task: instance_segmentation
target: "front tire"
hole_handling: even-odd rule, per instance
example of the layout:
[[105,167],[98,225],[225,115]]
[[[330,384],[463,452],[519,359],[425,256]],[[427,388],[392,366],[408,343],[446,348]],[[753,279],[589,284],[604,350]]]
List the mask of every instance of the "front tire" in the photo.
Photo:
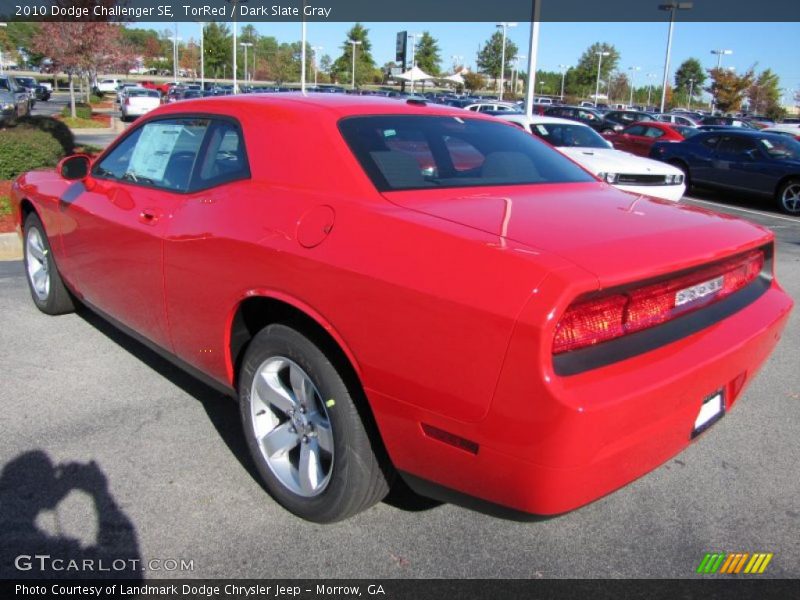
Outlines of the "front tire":
[[670,161],[669,164],[681,170],[684,175],[685,195],[690,193],[693,189],[693,185],[692,183],[688,166],[684,163],[680,161]]
[[64,285],[57,268],[48,239],[41,221],[36,213],[31,213],[24,221],[24,261],[28,284],[34,304],[43,312],[50,315],[58,315],[75,311],[75,305],[72,297]]
[[370,434],[344,378],[323,351],[303,334],[287,326],[275,324],[264,329],[254,337],[244,356],[239,385],[240,409],[245,436],[256,467],[268,491],[281,505],[301,518],[320,523],[334,522],[356,514],[383,499],[389,491],[392,472],[376,432]]
[[800,179],[790,179],[779,188],[776,197],[779,209],[785,213],[793,215],[800,215]]

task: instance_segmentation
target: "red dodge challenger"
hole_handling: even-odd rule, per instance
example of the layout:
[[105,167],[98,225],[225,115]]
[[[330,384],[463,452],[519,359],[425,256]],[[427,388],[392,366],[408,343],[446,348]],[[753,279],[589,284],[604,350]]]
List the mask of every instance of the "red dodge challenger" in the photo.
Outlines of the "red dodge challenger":
[[597,179],[551,147],[511,125],[479,114],[420,102],[337,95],[278,94],[201,99],[160,107],[128,129],[100,157],[68,156],[55,171],[32,171],[16,179],[12,191],[32,300],[46,314],[61,314],[84,304],[214,386],[238,398],[245,435],[257,469],[274,498],[292,512],[312,521],[327,522],[351,516],[382,499],[398,476],[423,495],[470,499],[517,513],[554,515],[589,503],[659,466],[729,411],[777,343],[793,304],[773,275],[773,234],[755,225],[688,206],[625,194]]

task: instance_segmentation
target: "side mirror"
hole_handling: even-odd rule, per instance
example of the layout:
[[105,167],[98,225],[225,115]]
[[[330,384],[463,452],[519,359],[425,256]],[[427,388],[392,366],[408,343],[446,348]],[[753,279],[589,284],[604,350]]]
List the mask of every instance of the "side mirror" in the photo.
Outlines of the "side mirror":
[[80,154],[67,157],[58,162],[57,171],[64,179],[72,181],[81,180],[85,179],[88,175],[91,162],[89,156]]

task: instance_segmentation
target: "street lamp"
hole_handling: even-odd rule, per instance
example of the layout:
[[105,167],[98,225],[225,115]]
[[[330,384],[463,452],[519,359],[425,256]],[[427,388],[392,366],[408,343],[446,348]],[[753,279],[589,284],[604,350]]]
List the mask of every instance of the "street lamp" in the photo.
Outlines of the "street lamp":
[[649,81],[648,88],[647,106],[649,110],[649,108],[651,104],[651,96],[653,80],[655,79],[656,75],[655,73],[649,73],[648,72],[647,77]]
[[635,73],[642,69],[637,66],[632,66],[627,69],[631,71],[630,86],[630,94],[629,107],[633,105],[634,85],[635,77]]
[[248,48],[252,47],[254,43],[246,42],[240,42],[239,45],[244,48],[245,52],[245,60],[244,79],[247,83],[249,79],[248,76]]
[[200,63],[201,85],[201,91],[205,91],[205,84],[204,61],[204,36],[205,22],[198,22],[200,26]]
[[695,79],[693,78],[689,78],[690,87],[689,91],[688,108],[690,110],[691,110],[691,106],[693,95],[693,85],[695,81]]
[[182,39],[178,35],[178,26],[176,21],[175,26],[175,32],[172,38],[173,42],[173,71],[174,76],[173,81],[177,83],[178,79],[178,42]]
[[518,78],[519,62],[527,57],[524,55],[518,55],[513,62],[511,83],[514,96],[516,97],[517,86],[518,82]]
[[318,77],[318,52],[325,48],[322,46],[314,46],[310,48],[314,53],[313,60],[314,58],[314,86],[317,87]]
[[412,96],[414,92],[414,87],[415,81],[414,77],[415,57],[415,51],[417,39],[423,35],[419,33],[410,33],[412,34],[407,34],[407,38],[412,38],[411,49],[411,87],[410,89]]
[[[3,62],[2,53],[2,49],[0,49],[0,74],[4,73]],[[0,22],[0,27],[7,27],[7,23],[3,22],[1,24]]]
[[660,112],[663,113],[665,109],[665,105],[668,79],[672,40],[676,11],[679,10],[689,10],[693,8],[693,2],[671,2],[671,3],[659,5],[659,10],[670,11],[670,23],[668,37],[665,60],[660,108]]
[[[716,49],[711,51],[711,54],[717,55],[717,65],[716,69],[719,71],[721,67],[721,60],[724,55],[732,55],[733,51],[729,49]],[[716,103],[716,84],[714,87],[715,92],[712,96],[710,108],[713,114]]]
[[237,64],[237,49],[238,41],[237,43],[238,27],[236,18],[237,16],[238,4],[246,4],[249,0],[225,0],[233,4],[233,38],[232,42],[233,46],[233,92],[235,95],[238,91],[237,72],[238,65]]
[[595,53],[598,57],[598,66],[596,82],[595,101],[595,107],[597,106],[598,102],[601,68],[602,60],[603,56],[609,56],[611,52],[605,51],[599,51]]
[[517,23],[513,22],[503,22],[496,25],[497,28],[501,28],[503,32],[502,41],[501,61],[500,80],[500,86],[499,99],[503,100],[504,80],[505,61],[506,53],[506,46],[507,30],[517,26]]
[[453,60],[453,70],[455,73],[455,69],[459,66],[461,66],[461,61],[463,61],[463,55],[452,55],[450,60]]
[[560,63],[559,67],[561,71],[562,76],[561,81],[560,98],[563,102],[564,94],[564,88],[565,78],[566,72],[572,67],[567,65],[561,65]]
[[[351,89],[355,89],[355,64],[356,46],[362,45],[362,41],[357,41],[352,39],[348,40],[352,47],[352,72]],[[412,80],[412,87],[413,85],[413,78]]]

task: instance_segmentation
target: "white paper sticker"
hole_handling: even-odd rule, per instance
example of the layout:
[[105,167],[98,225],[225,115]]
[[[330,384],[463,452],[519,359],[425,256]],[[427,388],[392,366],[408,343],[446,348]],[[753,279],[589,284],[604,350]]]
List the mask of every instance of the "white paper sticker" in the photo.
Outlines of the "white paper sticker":
[[176,124],[151,124],[144,127],[134,150],[128,170],[135,177],[147,178],[156,182],[162,181],[171,155],[180,135],[184,129],[184,125]]

